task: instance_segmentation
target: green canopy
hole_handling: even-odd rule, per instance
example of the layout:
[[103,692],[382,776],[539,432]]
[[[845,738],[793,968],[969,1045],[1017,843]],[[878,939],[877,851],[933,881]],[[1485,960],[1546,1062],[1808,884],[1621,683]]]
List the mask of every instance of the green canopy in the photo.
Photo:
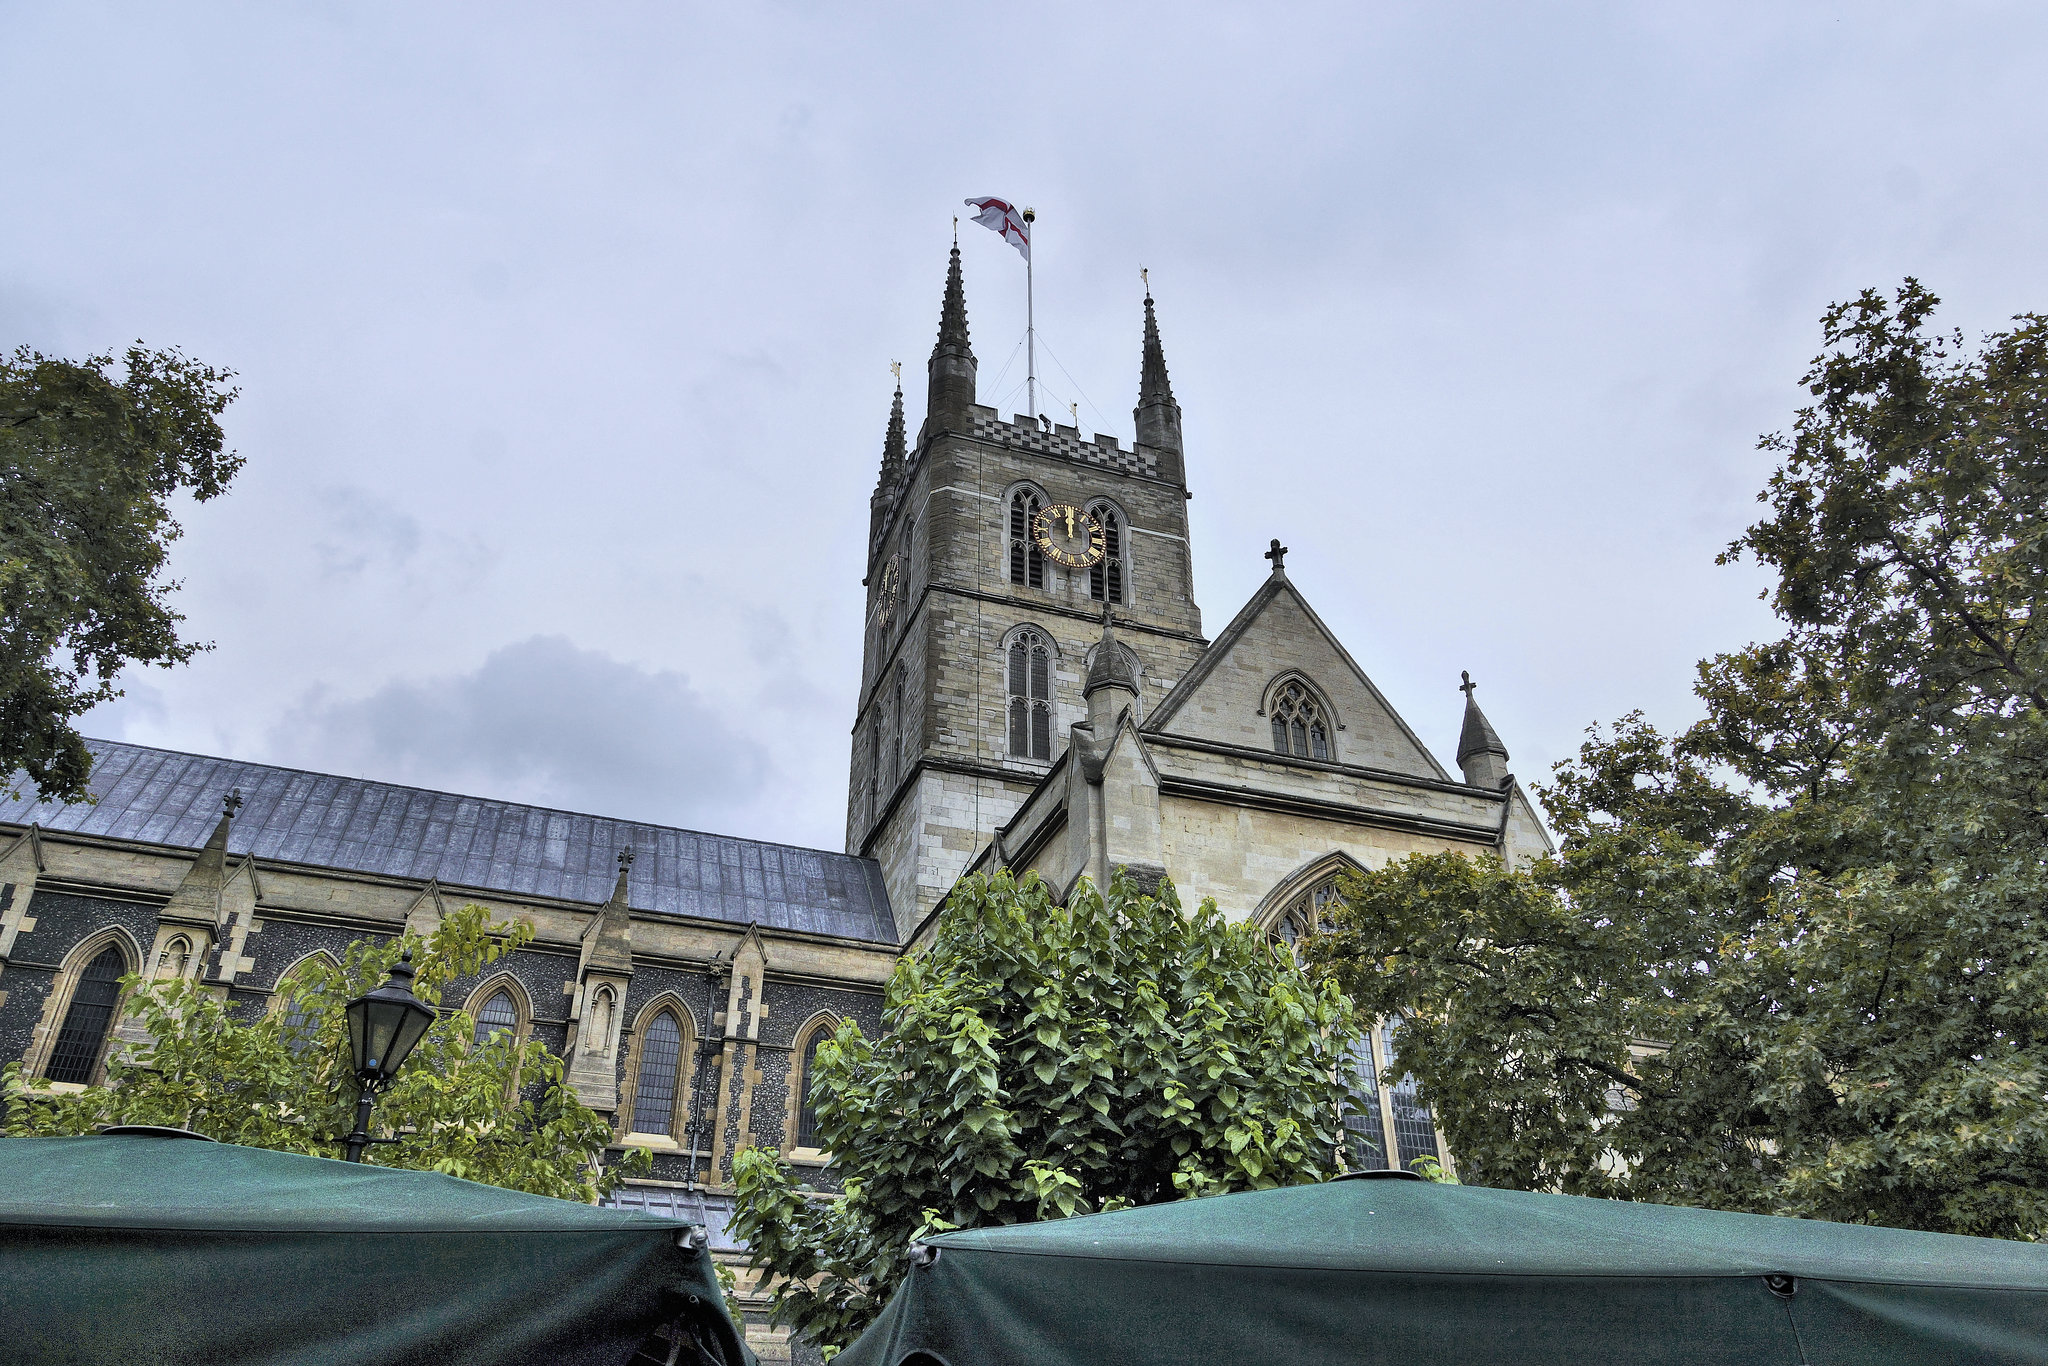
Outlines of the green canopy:
[[2048,1363],[2048,1246],[1881,1228],[1429,1183],[1378,1172],[1376,1177],[1187,1201],[1046,1223],[969,1231],[932,1238],[884,1313],[835,1366],[1023,1366],[1213,1362],[1516,1363],[1854,1364]]
[[725,1315],[711,1262],[687,1223],[494,1188],[448,1177],[177,1137],[95,1136],[0,1140],[0,1358],[41,1363],[540,1363],[626,1363],[643,1340],[679,1319],[697,1342],[678,1357],[734,1365],[751,1359]]

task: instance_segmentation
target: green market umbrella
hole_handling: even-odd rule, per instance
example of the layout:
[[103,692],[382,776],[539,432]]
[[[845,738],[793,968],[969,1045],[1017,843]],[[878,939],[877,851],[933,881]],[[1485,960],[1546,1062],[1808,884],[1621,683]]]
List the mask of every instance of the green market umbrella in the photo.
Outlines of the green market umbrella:
[[967,1231],[931,1238],[887,1309],[835,1366],[1049,1366],[1299,1362],[1568,1364],[1605,1362],[1715,1364],[2048,1363],[2048,1247],[1903,1230],[1431,1183],[1378,1172],[1372,1177],[1194,1200],[1044,1223]]
[[448,1177],[177,1137],[109,1136],[0,1140],[0,1359],[14,1361],[251,1364],[371,1362],[624,1364],[645,1338],[680,1319],[707,1348],[697,1359],[734,1365],[752,1360],[725,1314],[710,1257],[684,1223],[516,1192]]

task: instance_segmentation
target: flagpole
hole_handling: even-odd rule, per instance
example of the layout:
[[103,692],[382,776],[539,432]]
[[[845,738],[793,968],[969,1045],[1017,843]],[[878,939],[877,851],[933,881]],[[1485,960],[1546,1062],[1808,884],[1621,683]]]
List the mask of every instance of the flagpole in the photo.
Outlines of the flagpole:
[[1029,248],[1029,227],[1035,220],[1035,209],[1026,207],[1022,216],[1027,229],[1027,403],[1032,421],[1036,424],[1038,417],[1035,392],[1035,326],[1033,292],[1033,261]]

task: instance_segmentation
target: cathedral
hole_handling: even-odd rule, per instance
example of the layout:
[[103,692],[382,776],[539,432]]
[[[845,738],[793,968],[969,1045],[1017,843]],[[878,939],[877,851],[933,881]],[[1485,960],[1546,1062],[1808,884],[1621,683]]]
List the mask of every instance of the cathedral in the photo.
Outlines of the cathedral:
[[[295,971],[359,938],[430,929],[448,906],[474,902],[535,927],[533,943],[448,995],[489,1031],[539,1038],[566,1059],[569,1084],[613,1122],[617,1146],[650,1150],[654,1172],[617,1201],[706,1223],[722,1254],[740,1255],[726,1229],[732,1156],[747,1145],[772,1148],[831,1183],[802,1095],[815,1047],[846,1017],[877,1028],[882,988],[898,955],[926,937],[947,890],[966,872],[1034,871],[1062,894],[1120,868],[1154,884],[1162,875],[1285,941],[1311,929],[1338,873],[1426,850],[1539,856],[1549,839],[1466,682],[1456,775],[1433,757],[1309,604],[1273,539],[1267,580],[1212,639],[1194,597],[1183,431],[1151,298],[1145,297],[1139,392],[1130,442],[979,406],[958,244],[948,266],[923,418],[912,438],[899,385],[886,427],[864,571],[868,614],[849,775],[845,853],[810,849],[116,742],[94,741],[93,804],[46,803],[19,780],[0,796],[0,1057],[65,1088],[99,1081],[109,1052],[138,1037],[123,1011],[123,976],[195,978],[251,1012],[266,1011]],[[1374,1166],[1445,1152],[1411,1080],[1379,1082],[1390,1042],[1384,1025],[1361,1059],[1351,1129]]]

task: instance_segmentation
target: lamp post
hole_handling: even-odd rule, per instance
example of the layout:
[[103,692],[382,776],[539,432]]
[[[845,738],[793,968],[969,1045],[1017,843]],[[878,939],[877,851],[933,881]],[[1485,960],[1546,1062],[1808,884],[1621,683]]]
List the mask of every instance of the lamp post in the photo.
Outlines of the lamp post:
[[392,968],[387,983],[349,1001],[345,1006],[353,1065],[360,1086],[353,1131],[345,1137],[346,1161],[361,1162],[364,1149],[373,1141],[366,1129],[375,1098],[389,1083],[436,1018],[435,1011],[416,998],[410,984],[415,974],[409,948]]

